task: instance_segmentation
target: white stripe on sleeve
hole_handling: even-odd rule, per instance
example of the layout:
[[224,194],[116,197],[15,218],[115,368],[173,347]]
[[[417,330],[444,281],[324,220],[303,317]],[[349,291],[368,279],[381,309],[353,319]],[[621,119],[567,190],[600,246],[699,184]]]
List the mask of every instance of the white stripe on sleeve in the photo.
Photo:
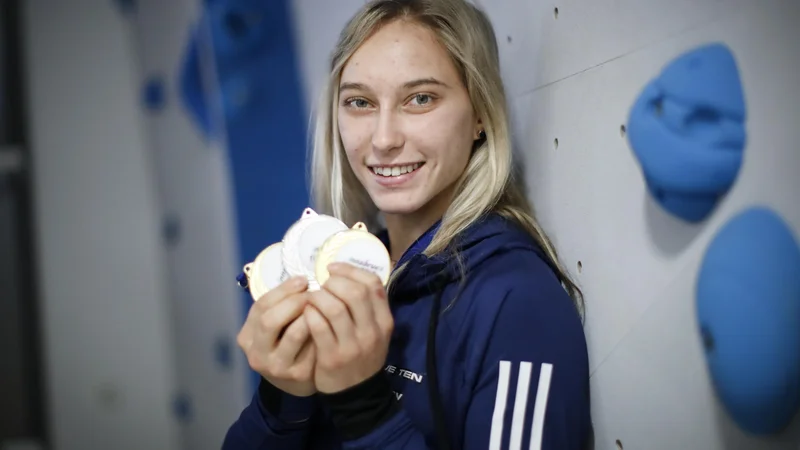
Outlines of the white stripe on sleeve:
[[544,423],[547,404],[553,368],[552,364],[544,363],[541,368],[537,393],[534,408],[534,412],[532,424],[532,432],[529,450],[541,450]]
[[531,362],[521,362],[520,364],[516,392],[516,396],[514,402],[514,407],[511,430],[510,442],[509,446],[510,450],[522,450],[522,443],[526,409],[528,401],[528,396],[532,366]]
[[499,371],[497,389],[491,427],[489,446],[489,450],[501,450],[502,439],[503,435],[503,426],[505,414],[510,375],[511,363],[507,361],[499,361]]

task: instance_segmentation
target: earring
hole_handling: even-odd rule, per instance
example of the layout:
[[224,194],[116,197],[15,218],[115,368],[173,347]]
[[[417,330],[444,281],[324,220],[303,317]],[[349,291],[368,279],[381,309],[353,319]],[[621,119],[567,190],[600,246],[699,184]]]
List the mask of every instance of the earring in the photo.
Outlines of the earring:
[[479,133],[479,139],[482,140],[486,139],[486,134],[485,130],[481,130]]

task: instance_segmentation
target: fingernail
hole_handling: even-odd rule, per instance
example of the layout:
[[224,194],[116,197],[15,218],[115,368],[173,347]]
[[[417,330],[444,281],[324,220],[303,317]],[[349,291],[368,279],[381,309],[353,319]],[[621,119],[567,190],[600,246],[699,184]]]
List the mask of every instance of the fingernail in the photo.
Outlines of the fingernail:
[[291,283],[293,287],[299,288],[304,286],[308,283],[306,277],[301,276],[297,276],[292,279]]
[[333,262],[335,263],[330,263],[327,267],[329,271],[335,271],[343,267],[343,263],[337,262]]

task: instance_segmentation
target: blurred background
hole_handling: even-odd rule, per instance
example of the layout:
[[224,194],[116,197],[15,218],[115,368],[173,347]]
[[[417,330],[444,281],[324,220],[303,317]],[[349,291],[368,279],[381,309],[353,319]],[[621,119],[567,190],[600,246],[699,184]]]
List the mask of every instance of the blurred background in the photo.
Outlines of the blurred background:
[[[251,398],[256,382],[234,340],[251,300],[234,282],[243,265],[278,239],[308,204],[305,163],[310,116],[327,69],[327,58],[342,26],[363,0],[0,0],[0,450],[202,450],[219,448],[225,432]],[[526,182],[539,216],[586,295],[597,449],[800,449],[800,421],[796,418],[783,432],[765,437],[742,432],[719,405],[707,373],[695,318],[694,286],[704,250],[723,224],[748,205],[767,205],[779,213],[796,235],[800,232],[800,170],[799,3],[793,0],[482,0],[497,33],[512,112],[514,140],[525,164]],[[650,200],[625,132],[629,111],[643,88],[673,57],[709,42],[725,42],[737,57],[748,106],[748,153],[736,184],[708,219],[692,224],[669,215]]]

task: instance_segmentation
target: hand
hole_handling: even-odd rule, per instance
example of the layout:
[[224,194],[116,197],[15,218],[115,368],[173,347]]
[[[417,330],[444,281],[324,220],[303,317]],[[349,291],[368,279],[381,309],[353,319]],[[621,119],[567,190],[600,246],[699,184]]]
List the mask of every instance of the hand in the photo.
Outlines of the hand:
[[317,358],[313,381],[320,393],[335,393],[359,384],[383,369],[394,324],[386,292],[379,278],[373,274],[349,264],[336,263],[329,266],[330,277],[320,291],[313,292],[303,314],[317,350]]
[[288,279],[277,287],[267,293],[252,305],[245,323],[237,337],[237,343],[246,355],[250,367],[279,389],[291,395],[303,397],[313,395],[316,391],[313,380],[313,373],[316,352],[306,322],[301,316],[308,302],[307,281],[304,277]]

